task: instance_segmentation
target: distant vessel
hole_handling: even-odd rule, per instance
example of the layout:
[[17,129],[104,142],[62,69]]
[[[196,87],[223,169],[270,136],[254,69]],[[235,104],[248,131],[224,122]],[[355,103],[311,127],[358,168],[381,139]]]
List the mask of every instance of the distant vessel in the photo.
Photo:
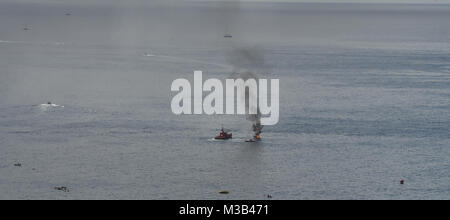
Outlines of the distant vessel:
[[225,132],[224,128],[222,126],[221,132],[218,137],[217,135],[215,138],[217,140],[225,140],[232,139],[232,133],[229,133]]
[[39,106],[43,109],[54,108],[64,108],[64,106],[58,105],[51,102],[47,102],[46,104],[42,104]]
[[223,38],[232,38],[233,36],[228,34],[223,36],[225,37]]

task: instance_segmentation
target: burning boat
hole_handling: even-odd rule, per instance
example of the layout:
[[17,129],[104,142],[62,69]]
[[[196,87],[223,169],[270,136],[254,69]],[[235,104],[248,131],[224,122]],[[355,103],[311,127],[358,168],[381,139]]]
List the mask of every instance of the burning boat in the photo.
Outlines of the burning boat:
[[262,125],[261,124],[259,120],[251,127],[253,127],[254,135],[252,139],[246,140],[246,142],[254,142],[261,141],[261,136],[262,130],[264,126]]
[[255,134],[252,139],[249,139],[245,141],[247,142],[257,142],[261,141],[261,137],[260,134]]

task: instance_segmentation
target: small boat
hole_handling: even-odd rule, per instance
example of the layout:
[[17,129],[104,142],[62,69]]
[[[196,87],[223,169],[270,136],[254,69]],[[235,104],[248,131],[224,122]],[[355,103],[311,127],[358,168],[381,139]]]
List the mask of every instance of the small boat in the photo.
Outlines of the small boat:
[[230,133],[224,132],[226,131],[222,128],[221,132],[218,137],[217,135],[215,138],[217,140],[225,140],[232,139],[232,133]]
[[232,35],[226,34],[228,35],[224,35],[224,38],[232,38]]

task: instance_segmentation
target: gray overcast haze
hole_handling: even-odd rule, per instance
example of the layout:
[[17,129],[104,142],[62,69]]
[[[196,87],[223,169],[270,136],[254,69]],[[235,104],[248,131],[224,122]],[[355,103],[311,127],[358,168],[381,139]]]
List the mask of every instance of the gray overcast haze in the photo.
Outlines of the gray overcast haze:
[[[26,3],[41,3],[76,4],[132,4],[130,3],[139,4],[145,4],[157,2],[173,3],[180,2],[233,2],[226,0],[162,0],[129,0],[127,1],[117,0],[58,0],[1,0],[0,2]],[[450,3],[450,0],[233,0],[236,2],[287,2],[319,2],[342,3],[414,3],[427,4],[446,3]]]
[[[262,200],[271,195],[275,199],[450,199],[450,8],[449,1],[399,0],[395,3],[431,3],[427,4],[387,4],[395,1],[355,0],[350,2],[381,4],[328,4],[323,2],[345,2],[328,0],[314,1],[237,1],[226,3],[215,1],[171,0],[146,1],[140,0],[0,0],[0,199],[227,199]],[[276,126],[264,126],[261,142],[246,143],[254,134],[251,123],[243,115],[174,115],[171,110],[171,82],[182,77],[192,82],[194,70],[203,70],[203,80],[214,78],[223,80],[231,76],[255,75],[280,80],[280,121]],[[219,141],[214,139],[223,126],[233,133],[233,140]],[[229,194],[220,194],[225,189]],[[299,2],[321,2],[313,4]]]

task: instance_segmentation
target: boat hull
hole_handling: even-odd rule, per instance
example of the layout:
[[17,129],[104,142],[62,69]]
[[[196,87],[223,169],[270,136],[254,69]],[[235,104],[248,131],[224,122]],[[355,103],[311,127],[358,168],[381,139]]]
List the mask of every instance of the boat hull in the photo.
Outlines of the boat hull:
[[232,139],[232,134],[228,134],[230,135],[222,136],[218,136],[214,138],[217,140],[225,140]]

